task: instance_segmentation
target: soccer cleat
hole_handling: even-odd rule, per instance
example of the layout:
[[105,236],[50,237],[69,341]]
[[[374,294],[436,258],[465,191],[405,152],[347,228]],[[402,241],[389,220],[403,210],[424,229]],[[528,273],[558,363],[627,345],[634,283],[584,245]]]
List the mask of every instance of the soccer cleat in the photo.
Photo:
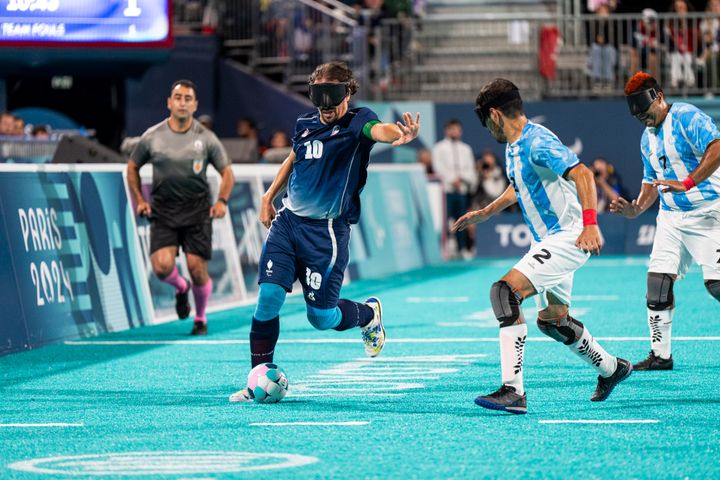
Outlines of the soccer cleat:
[[187,286],[185,292],[176,293],[175,300],[175,309],[179,319],[184,319],[188,318],[191,312],[191,307],[189,301],[189,293],[191,289],[191,285],[189,281],[185,279]]
[[630,376],[633,370],[633,365],[628,361],[617,357],[617,366],[615,372],[609,377],[598,376],[598,381],[596,389],[590,400],[596,402],[605,401],[609,396],[617,384],[618,384]]
[[195,321],[191,333],[192,336],[207,335],[207,323],[203,322],[201,322]]
[[229,401],[235,403],[241,403],[252,402],[253,398],[247,387],[233,394],[229,397]]
[[514,387],[506,385],[502,385],[499,390],[489,395],[476,397],[474,401],[476,405],[489,409],[503,411],[515,414],[527,414],[527,403],[526,394],[521,395],[517,394]]
[[637,371],[660,370],[673,370],[673,363],[672,354],[668,359],[664,359],[658,356],[651,350],[648,357],[644,360],[633,365],[633,369]]
[[365,345],[365,353],[371,357],[375,357],[379,355],[384,347],[385,339],[385,331],[382,319],[382,307],[379,299],[373,296],[367,299],[365,304],[373,309],[374,315],[372,320],[366,326],[361,328],[363,341]]

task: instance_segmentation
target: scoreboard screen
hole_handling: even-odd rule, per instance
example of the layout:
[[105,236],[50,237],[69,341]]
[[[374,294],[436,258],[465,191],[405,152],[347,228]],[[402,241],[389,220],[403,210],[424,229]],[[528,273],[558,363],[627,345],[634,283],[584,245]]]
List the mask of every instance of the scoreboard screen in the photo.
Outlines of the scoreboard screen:
[[171,46],[171,38],[170,0],[0,0],[0,46],[69,46],[136,47]]

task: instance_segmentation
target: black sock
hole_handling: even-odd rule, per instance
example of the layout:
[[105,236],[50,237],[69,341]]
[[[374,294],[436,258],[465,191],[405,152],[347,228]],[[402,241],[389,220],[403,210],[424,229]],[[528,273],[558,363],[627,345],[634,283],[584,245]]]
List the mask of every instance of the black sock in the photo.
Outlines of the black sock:
[[360,303],[344,299],[340,299],[338,302],[338,306],[342,313],[341,323],[336,327],[334,329],[338,331],[343,331],[351,328],[360,327],[365,327],[373,319],[374,315],[373,309],[363,303]]
[[273,361],[274,350],[279,336],[279,315],[269,321],[258,321],[253,316],[250,334],[251,363],[253,367],[263,363],[268,363]]

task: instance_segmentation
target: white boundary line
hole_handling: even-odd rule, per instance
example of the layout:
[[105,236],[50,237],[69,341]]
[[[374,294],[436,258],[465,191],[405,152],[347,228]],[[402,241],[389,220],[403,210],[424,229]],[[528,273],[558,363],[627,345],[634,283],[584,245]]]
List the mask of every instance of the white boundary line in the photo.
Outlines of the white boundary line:
[[[88,340],[66,341],[64,345],[79,346],[93,345],[97,346],[128,345],[144,346],[161,345],[237,345],[248,344],[250,340],[231,339],[219,340]],[[390,343],[422,344],[427,343],[467,343],[498,342],[498,337],[454,338],[441,338],[391,338],[386,341]],[[279,344],[355,344],[359,342],[355,339],[339,338],[331,339],[292,339],[278,340]],[[680,336],[673,337],[672,341],[704,341],[713,342],[720,341],[720,336]],[[640,341],[645,342],[649,341],[649,337],[594,337],[600,341]],[[528,337],[527,342],[553,342],[553,339],[545,337]]]
[[659,420],[539,420],[539,424],[655,424],[659,423]]
[[9,423],[7,424],[0,424],[0,428],[33,428],[56,427],[84,427],[84,423]]
[[370,424],[366,421],[349,421],[345,422],[264,422],[250,423],[249,426],[362,426]]

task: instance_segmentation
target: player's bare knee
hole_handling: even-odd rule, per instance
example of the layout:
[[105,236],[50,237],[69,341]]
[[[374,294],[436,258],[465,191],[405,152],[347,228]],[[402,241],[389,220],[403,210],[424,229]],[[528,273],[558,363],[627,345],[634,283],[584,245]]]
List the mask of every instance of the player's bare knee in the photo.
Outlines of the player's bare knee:
[[500,280],[492,285],[490,294],[492,307],[501,328],[517,324],[525,323],[524,317],[520,306],[523,299],[506,281]]
[[649,272],[647,278],[647,294],[646,296],[648,309],[655,311],[661,311],[674,308],[674,297],[673,290],[674,280],[671,275],[664,273]]
[[161,259],[156,259],[151,262],[154,274],[159,278],[163,279],[170,275],[175,267],[175,263]]
[[572,345],[580,339],[584,330],[584,324],[568,315],[559,318],[549,319],[537,318],[537,325],[542,333],[566,345]]
[[719,301],[720,301],[720,280],[716,279],[711,279],[704,282],[706,288],[712,297]]

